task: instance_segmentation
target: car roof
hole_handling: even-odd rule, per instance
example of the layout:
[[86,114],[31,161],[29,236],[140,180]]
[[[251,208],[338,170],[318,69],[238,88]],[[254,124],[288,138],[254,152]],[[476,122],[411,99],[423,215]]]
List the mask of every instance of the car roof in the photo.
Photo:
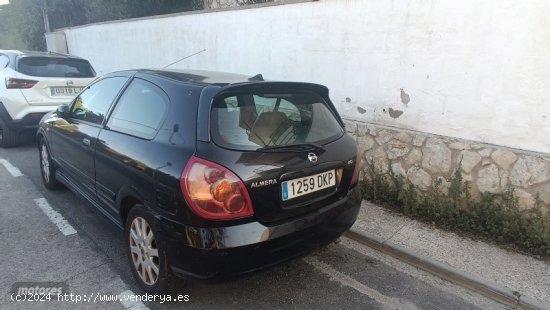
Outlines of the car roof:
[[168,78],[187,83],[190,83],[202,85],[214,85],[221,86],[231,84],[247,83],[264,81],[262,76],[260,74],[253,76],[231,73],[214,71],[196,70],[183,70],[161,69],[140,69],[134,71],[141,73],[160,76]]
[[115,71],[107,74],[102,77],[103,78],[123,75],[129,77],[142,75],[142,77],[148,76],[168,79],[185,84],[190,84],[202,87],[206,87],[213,86],[218,87],[219,91],[228,90],[234,91],[246,89],[250,86],[256,87],[264,85],[271,88],[276,86],[285,89],[307,89],[316,91],[328,96],[328,88],[323,85],[315,83],[305,82],[280,81],[274,80],[265,80],[261,74],[257,74],[253,76],[217,71],[194,70],[186,69],[181,70],[163,69],[131,69],[127,70]]
[[83,59],[81,58],[76,56],[65,54],[54,52],[33,51],[19,50],[1,50],[0,48],[0,54],[4,54],[10,56],[10,57],[21,56],[49,57],[56,58],[64,58],[79,59]]
[[[253,76],[249,75],[239,74],[217,71],[195,70],[185,69],[181,70],[163,69],[139,69],[135,70],[118,71],[131,75],[140,73],[144,74],[157,76],[172,79],[184,83],[205,86],[231,87],[240,86],[265,84],[274,85],[276,84],[288,87],[297,86],[313,88],[328,93],[328,88],[320,84],[305,82],[295,82],[287,81],[265,80],[261,74],[257,74]],[[117,72],[113,72],[112,74],[117,74]]]

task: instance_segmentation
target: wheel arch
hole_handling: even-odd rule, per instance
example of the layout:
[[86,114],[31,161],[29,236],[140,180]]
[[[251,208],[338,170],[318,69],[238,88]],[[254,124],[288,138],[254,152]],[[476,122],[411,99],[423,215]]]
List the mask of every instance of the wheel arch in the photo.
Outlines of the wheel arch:
[[146,200],[140,195],[138,191],[132,188],[127,187],[123,187],[117,196],[117,204],[119,208],[119,214],[121,222],[124,228],[126,224],[127,217],[131,209],[136,205],[140,204],[146,207]]
[[36,137],[36,142],[38,147],[40,147],[40,143],[43,138],[45,142],[48,146],[49,147],[47,139],[45,134],[40,128],[37,132]]

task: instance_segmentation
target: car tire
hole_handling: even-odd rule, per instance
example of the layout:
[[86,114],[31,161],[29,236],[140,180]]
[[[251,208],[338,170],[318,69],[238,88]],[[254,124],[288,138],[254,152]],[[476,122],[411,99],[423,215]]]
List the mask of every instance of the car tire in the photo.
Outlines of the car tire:
[[58,189],[62,187],[61,183],[57,180],[55,176],[56,170],[55,166],[51,158],[48,146],[44,139],[41,139],[39,145],[39,151],[40,167],[42,179],[44,185],[47,189],[52,190]]
[[130,211],[127,217],[125,228],[125,240],[129,264],[134,277],[142,289],[149,294],[164,294],[167,290],[172,277],[167,264],[165,252],[159,239],[159,233],[155,226],[153,216],[147,211],[143,205],[137,204]]
[[11,147],[17,146],[19,143],[21,134],[18,132],[13,130],[7,126],[6,125],[4,121],[0,119],[0,147],[6,148]]

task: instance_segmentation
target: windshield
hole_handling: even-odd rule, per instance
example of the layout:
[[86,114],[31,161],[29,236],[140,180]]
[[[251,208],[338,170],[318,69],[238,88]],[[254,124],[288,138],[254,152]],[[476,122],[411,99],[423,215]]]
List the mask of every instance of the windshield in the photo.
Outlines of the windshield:
[[95,76],[95,73],[88,61],[80,59],[57,58],[47,57],[24,57],[19,60],[18,65],[18,72],[26,75],[40,77],[58,77],[62,78],[66,77],[79,78],[90,78]]
[[317,94],[310,92],[287,92],[283,93],[257,93],[228,95],[218,98],[214,102],[211,113],[211,135],[214,142],[223,147],[241,150],[255,150],[259,148],[307,143],[322,144],[336,139],[343,135],[343,129],[322,98]]

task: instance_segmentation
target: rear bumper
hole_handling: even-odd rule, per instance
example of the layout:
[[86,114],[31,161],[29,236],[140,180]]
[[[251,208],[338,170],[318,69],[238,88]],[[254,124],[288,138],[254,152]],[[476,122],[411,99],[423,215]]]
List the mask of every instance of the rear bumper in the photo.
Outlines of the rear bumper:
[[[183,227],[181,236],[165,236],[164,240],[168,261],[173,272],[181,276],[190,276],[203,279],[236,275],[250,272],[271,266],[294,257],[300,256],[325,245],[335,240],[353,225],[357,217],[361,203],[360,190],[356,187],[350,191],[346,197],[335,203],[327,206],[307,215],[273,226],[265,226],[257,222],[222,228],[207,228]],[[174,227],[172,223],[169,229],[173,231]]]
[[11,129],[17,131],[21,131],[27,129],[36,129],[42,117],[49,112],[54,110],[57,108],[54,106],[33,106],[27,105],[20,111],[15,119],[10,115],[3,102],[0,101],[0,117],[5,124]]

